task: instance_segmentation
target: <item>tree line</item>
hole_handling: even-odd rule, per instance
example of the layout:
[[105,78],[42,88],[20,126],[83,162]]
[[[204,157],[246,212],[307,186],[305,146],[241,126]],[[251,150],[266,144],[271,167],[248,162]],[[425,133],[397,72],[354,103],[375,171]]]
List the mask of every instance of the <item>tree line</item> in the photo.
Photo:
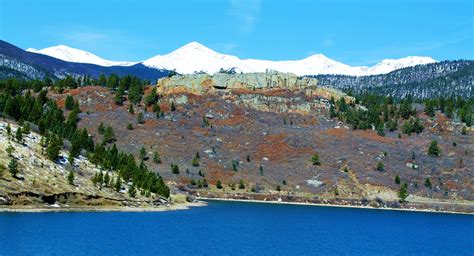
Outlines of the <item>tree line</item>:
[[[30,123],[35,125],[37,130],[44,138],[41,143],[48,158],[56,162],[60,156],[60,150],[64,147],[63,139],[70,143],[68,160],[72,163],[76,157],[82,154],[86,155],[92,163],[102,167],[106,171],[117,172],[121,179],[127,182],[132,182],[132,187],[140,189],[146,193],[152,192],[165,197],[169,197],[169,189],[159,175],[149,170],[143,161],[136,161],[133,155],[118,151],[115,144],[111,145],[112,139],[107,139],[101,144],[95,144],[87,129],[81,129],[77,127],[80,111],[78,102],[68,97],[66,107],[70,111],[66,118],[62,109],[58,107],[55,101],[47,97],[47,87],[37,88],[38,84],[47,85],[50,81],[28,81],[13,79],[0,81],[0,115],[5,118],[13,119],[19,124],[23,126]],[[142,82],[133,78],[126,77],[122,84],[130,87],[135,86],[142,88]],[[70,83],[72,79],[68,77],[55,83]],[[118,79],[118,87],[122,79]],[[113,77],[111,84],[115,84]]]

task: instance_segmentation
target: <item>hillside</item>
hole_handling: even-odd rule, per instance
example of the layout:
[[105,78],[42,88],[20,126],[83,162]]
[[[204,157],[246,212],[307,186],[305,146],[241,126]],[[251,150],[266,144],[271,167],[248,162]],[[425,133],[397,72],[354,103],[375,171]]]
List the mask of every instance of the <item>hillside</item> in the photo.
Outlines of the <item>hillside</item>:
[[395,98],[405,98],[409,95],[417,99],[422,99],[438,97],[442,96],[447,97],[452,96],[457,97],[472,98],[474,95],[474,61],[466,60],[459,60],[457,61],[446,61],[400,69],[382,75],[364,76],[357,77],[353,76],[343,76],[325,75],[315,76],[321,85],[329,86],[346,91],[351,91],[358,94],[363,93],[373,93],[386,96],[390,95]]
[[[0,209],[23,210],[50,210],[61,209],[72,210],[76,209],[89,210],[99,210],[103,209],[114,210],[130,210],[137,209],[152,210],[161,205],[171,206],[167,200],[154,195],[148,197],[139,192],[133,197],[129,196],[130,184],[125,183],[121,185],[118,192],[115,187],[99,186],[92,181],[93,176],[100,172],[106,173],[83,156],[76,157],[72,166],[67,160],[67,151],[60,150],[60,158],[56,163],[46,158],[46,150],[42,145],[43,137],[34,132],[30,132],[24,135],[21,143],[18,142],[14,135],[19,127],[13,122],[0,121]],[[18,173],[14,175],[10,172],[12,159],[16,159]],[[118,175],[110,173],[110,180],[115,181]],[[74,173],[74,177],[71,182],[68,177],[70,172]],[[12,135],[8,135],[7,126],[11,127]],[[178,208],[183,206],[174,206],[170,207]],[[8,147],[12,150],[10,155]]]
[[[36,94],[33,98],[24,92],[14,97],[16,83],[7,80],[3,85],[5,92],[0,98],[3,114],[19,120],[23,118],[35,120],[40,130],[49,129],[71,141],[81,152],[69,147],[69,154],[88,157],[108,170],[142,188],[145,194],[160,190],[161,177],[180,193],[202,197],[272,200],[381,207],[435,209],[449,211],[474,211],[473,155],[472,128],[447,116],[458,115],[472,107],[472,102],[456,99],[450,115],[435,108],[432,116],[425,113],[424,106],[406,101],[394,103],[383,97],[355,98],[335,89],[319,86],[317,79],[276,72],[269,73],[176,75],[158,80],[157,86],[148,86],[141,92],[134,87],[121,87],[128,82],[117,81],[118,88],[111,87],[89,86],[61,90],[51,87]],[[45,102],[42,117],[36,115],[38,102]],[[91,135],[93,142],[81,142],[84,133]],[[88,170],[84,180],[85,184],[93,172]],[[466,112],[462,115],[466,118],[473,112]],[[403,185],[406,190],[401,197]]]
[[69,75],[75,77],[82,76],[86,76],[94,78],[98,78],[101,74],[108,75],[115,74],[121,76],[129,75],[138,77],[145,80],[155,81],[160,78],[167,75],[169,71],[147,67],[141,64],[137,64],[129,66],[113,66],[107,67],[90,64],[80,63],[68,62],[45,55],[26,51],[19,48],[4,41],[0,40],[0,79],[2,79],[14,76],[15,77],[31,79],[43,79],[47,77],[54,79],[63,78]]
[[[427,208],[472,211],[473,207],[472,158],[473,145],[469,134],[462,134],[462,125],[454,123],[438,112],[434,118],[430,118],[419,110],[417,114],[425,128],[420,134],[401,135],[403,119],[398,121],[399,131],[386,130],[383,137],[371,129],[354,130],[350,125],[330,117],[331,98],[342,99],[350,104],[354,99],[332,89],[311,86],[311,80],[293,80],[283,74],[250,75],[224,77],[204,75],[180,76],[160,80],[156,89],[159,96],[158,107],[146,106],[142,103],[131,107],[127,100],[121,105],[115,105],[113,94],[103,87],[86,87],[64,92],[73,96],[81,105],[80,127],[86,127],[93,135],[96,141],[100,141],[102,137],[97,128],[100,123],[113,127],[117,147],[138,156],[142,148],[148,157],[147,164],[167,180],[173,181],[184,191],[200,196],[295,201],[341,204]],[[398,204],[399,184],[394,181],[397,176],[408,185],[409,194],[408,203]],[[439,158],[427,154],[431,140],[437,140],[443,153]],[[66,95],[51,93],[50,96],[62,104]],[[320,165],[311,164],[314,154],[318,154]],[[152,159],[155,152],[160,155],[160,162],[156,164]],[[222,84],[230,78],[235,80],[229,84]],[[155,89],[148,87],[146,95]],[[379,169],[378,164],[383,162],[383,168]],[[432,185],[425,185],[427,179]]]

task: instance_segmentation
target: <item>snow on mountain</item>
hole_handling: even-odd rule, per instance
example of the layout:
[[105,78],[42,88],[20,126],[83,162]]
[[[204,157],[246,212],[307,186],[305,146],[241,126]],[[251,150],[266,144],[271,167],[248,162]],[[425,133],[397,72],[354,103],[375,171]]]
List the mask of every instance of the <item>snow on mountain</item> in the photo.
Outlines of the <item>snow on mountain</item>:
[[416,65],[437,62],[433,59],[428,57],[422,57],[412,56],[395,60],[393,59],[386,59],[371,67],[361,66],[351,66],[332,60],[321,54],[316,54],[301,60],[279,61],[273,61],[253,59],[240,59],[235,56],[218,53],[196,42],[192,42],[166,55],[158,55],[147,60],[143,61],[143,65],[151,67],[171,70],[175,69],[178,73],[187,74],[202,71],[212,74],[219,71],[221,68],[226,69],[234,68],[239,72],[264,72],[267,70],[276,70],[282,72],[290,72],[299,75],[336,74],[361,76],[364,75],[371,75],[387,73],[397,69]]
[[[264,72],[267,70],[274,70],[282,72],[289,72],[300,76],[304,75],[335,74],[359,76],[381,74],[388,73],[394,70],[406,67],[437,62],[429,57],[423,57],[411,56],[399,59],[385,59],[375,65],[370,67],[364,66],[351,66],[331,59],[321,54],[316,54],[300,60],[276,61],[253,59],[241,59],[235,56],[218,53],[213,50],[208,48],[197,42],[191,42],[168,54],[155,56],[142,62],[143,65],[153,68],[175,70],[179,73],[186,74],[203,71],[212,74],[218,72],[221,68],[226,69],[234,68],[238,72]],[[81,50],[61,45],[38,50],[30,48],[26,51],[48,55],[63,60],[71,62],[89,63],[104,66],[130,66],[136,64],[136,62],[121,62],[105,60],[91,53]]]
[[59,59],[70,62],[95,64],[102,66],[130,66],[136,64],[136,62],[129,62],[111,61],[100,58],[100,57],[89,52],[74,48],[63,45],[56,46],[50,47],[39,50],[32,48],[28,48],[26,51],[37,53],[50,56]]

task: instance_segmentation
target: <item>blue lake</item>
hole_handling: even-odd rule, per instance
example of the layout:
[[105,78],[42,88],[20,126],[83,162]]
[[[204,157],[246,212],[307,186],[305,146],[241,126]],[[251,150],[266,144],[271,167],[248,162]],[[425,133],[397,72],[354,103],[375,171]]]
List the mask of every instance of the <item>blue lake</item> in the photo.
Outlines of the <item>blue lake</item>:
[[210,201],[208,207],[198,207],[188,210],[161,212],[118,212],[96,213],[92,212],[48,213],[0,213],[0,255],[255,255],[474,255],[474,215],[441,214],[324,207]]

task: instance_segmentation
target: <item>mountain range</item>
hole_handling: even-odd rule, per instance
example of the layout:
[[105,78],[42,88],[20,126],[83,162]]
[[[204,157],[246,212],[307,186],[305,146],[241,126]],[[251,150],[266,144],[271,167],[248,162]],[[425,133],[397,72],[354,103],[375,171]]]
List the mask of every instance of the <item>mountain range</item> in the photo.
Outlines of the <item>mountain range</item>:
[[320,54],[311,56],[303,60],[291,61],[273,61],[249,59],[242,60],[237,57],[218,53],[196,42],[190,43],[168,54],[156,56],[140,62],[114,61],[107,60],[88,52],[61,45],[40,50],[30,49],[24,50],[4,41],[0,40],[0,79],[12,77],[26,79],[63,78],[69,75],[76,77],[85,76],[96,78],[102,74],[106,75],[115,74],[121,76],[130,75],[154,82],[160,78],[169,75],[172,69],[181,74],[187,74],[201,71],[212,74],[221,70],[233,69],[238,72],[264,72],[269,69],[284,72],[290,72],[299,75],[308,74],[319,79],[318,84],[356,93],[363,93],[368,92],[383,95],[390,95],[396,98],[403,98],[409,95],[419,99],[442,96],[458,96],[466,98],[473,97],[474,77],[474,61],[470,60],[435,61],[428,57],[409,57],[396,60],[384,60],[371,67],[353,67],[330,59]]
[[238,72],[250,73],[251,72],[264,72],[267,70],[275,70],[281,72],[293,73],[300,76],[309,75],[330,74],[360,76],[382,74],[388,73],[394,70],[406,67],[437,62],[433,58],[427,57],[410,56],[405,58],[397,59],[385,59],[375,65],[370,67],[364,66],[351,66],[331,59],[321,54],[316,54],[300,60],[290,60],[276,61],[253,59],[241,59],[236,56],[219,53],[197,42],[191,42],[168,54],[155,56],[140,62],[116,61],[106,60],[92,53],[62,45],[50,47],[44,49],[38,50],[30,48],[25,51],[46,55],[69,62],[86,63],[104,66],[130,66],[140,63],[147,67],[168,70],[174,70],[179,73],[184,74],[190,74],[196,72],[205,72],[211,74],[215,73],[222,69],[226,70],[233,69]]

